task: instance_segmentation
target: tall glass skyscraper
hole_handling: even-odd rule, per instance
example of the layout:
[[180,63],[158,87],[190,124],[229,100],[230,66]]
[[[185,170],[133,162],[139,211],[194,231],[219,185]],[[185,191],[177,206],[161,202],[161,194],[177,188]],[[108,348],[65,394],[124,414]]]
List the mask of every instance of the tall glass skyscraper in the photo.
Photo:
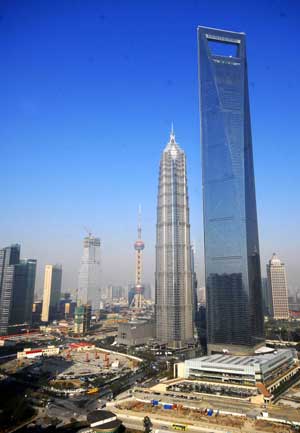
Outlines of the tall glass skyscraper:
[[172,129],[169,142],[162,155],[160,166],[157,213],[156,250],[155,298],[156,326],[156,336],[160,342],[176,348],[183,347],[193,340],[193,278],[191,266],[191,256],[190,233],[188,196],[185,153],[175,141],[175,136]]
[[8,330],[8,326],[18,324],[31,323],[32,315],[32,308],[34,296],[36,267],[37,261],[32,259],[26,259],[20,260],[20,245],[16,244],[0,250],[0,334],[6,334]]
[[205,261],[207,304],[208,353],[225,350],[237,353],[248,353],[264,342],[260,263],[253,161],[248,86],[245,34],[202,27],[198,27],[200,107],[200,125],[202,152],[205,253]]
[[12,301],[14,289],[15,267],[19,262],[20,258],[20,245],[16,244],[0,250],[0,335],[5,333],[6,335],[10,319]]
[[32,259],[24,259],[14,266],[14,286],[12,300],[11,311],[9,323],[14,324],[31,323],[32,319],[32,308],[34,299],[34,295],[36,272],[37,261]]
[[80,304],[85,304],[89,303],[92,307],[92,309],[100,309],[100,274],[101,270],[100,265],[100,239],[92,236],[90,233],[89,236],[85,237],[83,244],[84,248],[80,266],[78,284],[78,300]]

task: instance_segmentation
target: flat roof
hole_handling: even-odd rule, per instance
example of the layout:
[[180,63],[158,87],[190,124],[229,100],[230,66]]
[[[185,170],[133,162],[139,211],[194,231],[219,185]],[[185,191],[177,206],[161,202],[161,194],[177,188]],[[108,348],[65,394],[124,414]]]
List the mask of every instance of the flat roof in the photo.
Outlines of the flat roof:
[[259,364],[261,365],[266,363],[277,358],[283,354],[291,353],[291,349],[279,349],[273,352],[269,352],[262,354],[256,354],[252,356],[237,356],[225,354],[215,354],[192,359],[186,361],[187,363],[200,361],[199,362],[203,363],[204,362],[223,365],[224,366],[229,365],[234,365],[243,367],[246,366],[251,366],[255,364]]

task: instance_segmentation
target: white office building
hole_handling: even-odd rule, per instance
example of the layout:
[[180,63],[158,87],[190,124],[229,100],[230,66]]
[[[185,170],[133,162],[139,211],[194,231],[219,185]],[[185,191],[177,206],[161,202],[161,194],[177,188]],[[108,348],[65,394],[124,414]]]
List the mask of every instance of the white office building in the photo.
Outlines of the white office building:
[[279,259],[275,253],[273,253],[272,257],[267,265],[267,269],[268,285],[269,295],[271,299],[271,305],[272,315],[275,319],[279,320],[284,319],[289,319],[288,297],[287,278],[286,280],[285,264]]

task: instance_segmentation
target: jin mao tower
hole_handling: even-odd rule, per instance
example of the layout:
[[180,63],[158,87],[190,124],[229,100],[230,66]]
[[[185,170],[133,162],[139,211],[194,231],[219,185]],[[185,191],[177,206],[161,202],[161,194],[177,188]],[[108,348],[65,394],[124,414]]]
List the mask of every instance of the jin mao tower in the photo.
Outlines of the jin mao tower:
[[156,324],[156,336],[161,343],[166,344],[170,347],[178,348],[186,346],[193,341],[193,294],[192,281],[190,231],[188,196],[185,153],[179,146],[175,139],[175,135],[172,127],[169,142],[163,152],[160,164],[157,210],[156,251],[155,300]]

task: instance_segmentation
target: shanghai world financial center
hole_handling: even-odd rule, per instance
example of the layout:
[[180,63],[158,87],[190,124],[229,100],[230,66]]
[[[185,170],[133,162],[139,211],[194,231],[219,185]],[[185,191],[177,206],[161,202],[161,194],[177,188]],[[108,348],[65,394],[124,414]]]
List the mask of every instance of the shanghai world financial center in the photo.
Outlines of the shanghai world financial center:
[[202,162],[205,248],[205,271],[207,299],[207,323],[208,353],[227,351],[243,354],[250,353],[264,342],[259,246],[252,147],[245,38],[245,34],[200,27],[198,31],[201,139],[202,149]]

